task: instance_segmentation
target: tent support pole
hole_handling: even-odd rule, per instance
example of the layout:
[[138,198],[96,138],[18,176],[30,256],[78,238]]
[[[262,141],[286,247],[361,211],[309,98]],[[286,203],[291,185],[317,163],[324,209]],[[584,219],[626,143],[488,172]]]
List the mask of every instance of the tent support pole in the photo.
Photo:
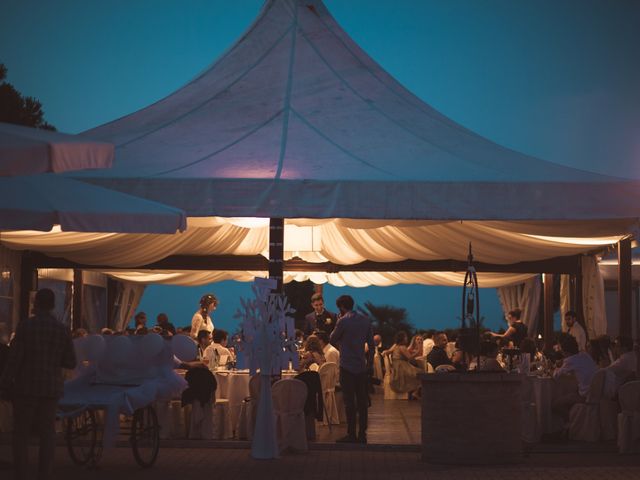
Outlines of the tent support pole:
[[106,316],[106,322],[105,327],[114,328],[115,326],[113,323],[113,317],[117,295],[118,289],[118,281],[108,276],[107,280],[106,297],[107,295]]
[[82,308],[83,286],[83,274],[81,269],[74,269],[73,274],[73,292],[72,315],[72,329],[83,328]]
[[276,293],[283,293],[283,282],[284,252],[284,218],[270,218],[269,237],[269,265],[268,269],[269,273],[269,278],[273,279],[277,281]]
[[544,337],[545,349],[550,349],[553,347],[554,335],[553,306],[554,280],[554,275],[546,273],[544,277]]
[[630,238],[622,239],[618,244],[618,260],[619,264],[618,279],[619,318],[619,336],[632,337],[632,327],[631,323],[632,313],[632,300],[631,296],[632,276],[632,265],[631,242]]

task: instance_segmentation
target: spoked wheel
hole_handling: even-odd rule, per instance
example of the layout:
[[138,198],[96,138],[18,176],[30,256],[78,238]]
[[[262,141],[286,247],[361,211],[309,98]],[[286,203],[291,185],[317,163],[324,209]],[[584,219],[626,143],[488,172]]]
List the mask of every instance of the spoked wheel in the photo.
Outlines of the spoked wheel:
[[66,419],[66,441],[69,454],[73,462],[78,465],[85,465],[94,459],[96,454],[97,434],[97,424],[94,411],[90,410],[85,410],[75,417]]
[[157,417],[154,409],[150,406],[136,410],[134,414],[131,429],[131,437],[132,449],[135,460],[141,467],[146,468],[151,467],[156,461],[159,449],[159,429]]

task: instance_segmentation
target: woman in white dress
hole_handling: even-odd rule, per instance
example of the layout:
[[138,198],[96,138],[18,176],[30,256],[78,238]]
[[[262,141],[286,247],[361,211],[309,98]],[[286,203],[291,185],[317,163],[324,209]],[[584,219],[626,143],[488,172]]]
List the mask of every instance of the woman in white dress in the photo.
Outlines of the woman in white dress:
[[200,309],[196,312],[192,318],[190,334],[192,338],[196,339],[199,331],[205,330],[209,332],[213,332],[214,326],[212,321],[211,314],[216,308],[218,303],[218,300],[214,294],[206,294],[200,298]]

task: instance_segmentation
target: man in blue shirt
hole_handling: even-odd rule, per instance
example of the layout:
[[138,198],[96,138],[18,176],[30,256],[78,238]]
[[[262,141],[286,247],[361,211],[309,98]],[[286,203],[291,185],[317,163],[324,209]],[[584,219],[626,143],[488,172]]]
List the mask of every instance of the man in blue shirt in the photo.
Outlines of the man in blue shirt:
[[[342,388],[347,418],[347,435],[336,441],[340,443],[367,443],[366,434],[368,418],[368,405],[367,382],[369,370],[373,364],[374,345],[371,321],[366,317],[353,311],[354,301],[351,296],[343,295],[336,300],[336,305],[340,312],[336,326],[330,337],[330,342],[340,350],[340,383]],[[356,411],[358,418],[358,434],[356,437]],[[369,347],[365,353],[365,343]]]

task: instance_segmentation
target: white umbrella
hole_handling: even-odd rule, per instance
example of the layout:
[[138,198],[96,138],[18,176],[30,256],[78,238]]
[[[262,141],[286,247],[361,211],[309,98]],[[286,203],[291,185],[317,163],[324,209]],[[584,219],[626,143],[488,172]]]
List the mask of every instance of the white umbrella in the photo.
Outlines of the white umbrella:
[[53,174],[0,177],[0,230],[27,230],[50,231],[54,225],[59,225],[63,231],[140,233],[172,233],[186,229],[186,215],[182,210],[155,202]]
[[84,137],[5,123],[0,123],[0,176],[24,175],[51,172],[57,173],[71,170],[105,168],[109,168],[113,165],[114,153],[114,147],[111,143],[93,141]]

